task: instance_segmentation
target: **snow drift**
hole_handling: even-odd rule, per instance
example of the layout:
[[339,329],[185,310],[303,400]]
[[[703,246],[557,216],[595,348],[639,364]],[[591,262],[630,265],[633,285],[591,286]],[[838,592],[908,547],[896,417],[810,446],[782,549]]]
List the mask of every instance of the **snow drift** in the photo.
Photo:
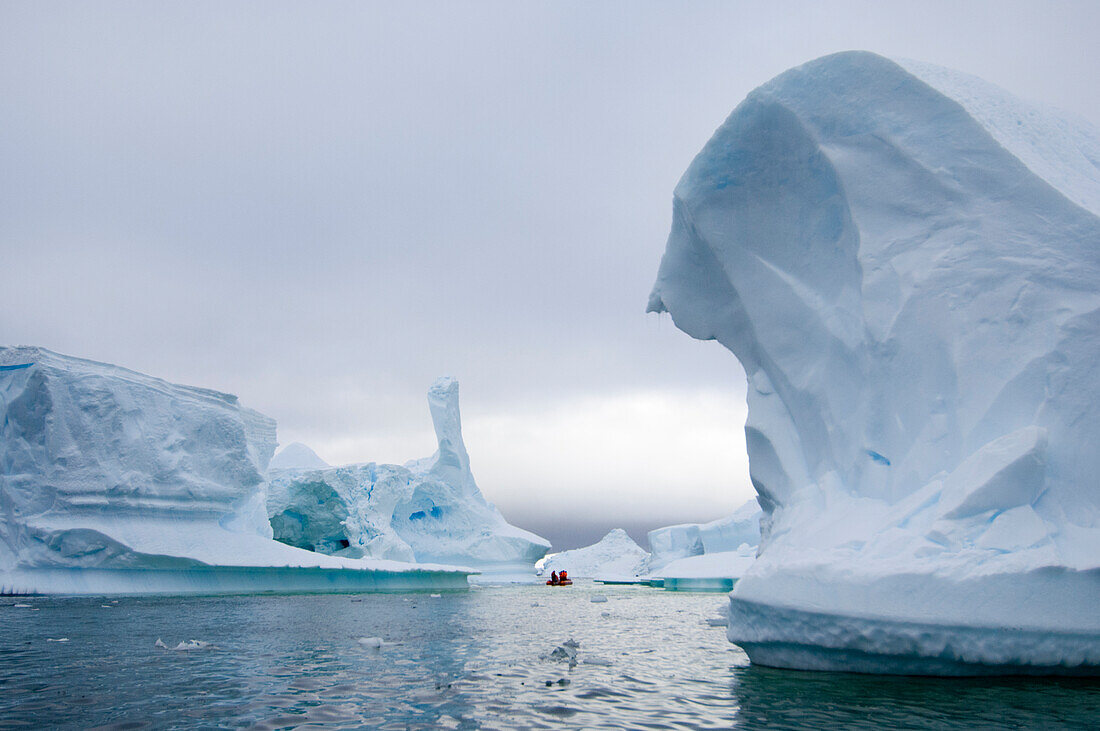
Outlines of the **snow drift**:
[[531,576],[534,563],[545,554],[550,544],[540,537],[507,523],[496,507],[486,501],[475,483],[461,432],[458,381],[446,377],[437,380],[429,390],[428,399],[439,450],[430,458],[410,462],[402,466],[370,463],[320,469],[295,469],[271,470],[267,507],[276,540],[323,553],[402,560],[458,563],[496,573],[507,572]]
[[632,579],[642,573],[649,554],[643,549],[622,529],[613,529],[595,544],[550,555],[542,564],[541,575],[549,576],[552,571],[566,570],[571,578]]
[[745,98],[697,156],[675,189],[672,229],[648,310],[671,313],[676,325],[695,338],[718,340],[741,360],[749,381],[746,433],[751,476],[766,514],[760,556],[732,593],[729,637],[760,664],[889,672],[1097,672],[1100,668],[1100,428],[1100,216],[1100,143],[1094,130],[1019,101],[983,81],[942,69],[855,52],[829,56],[784,73]]
[[60,355],[38,347],[4,347],[0,349],[0,591],[7,593],[78,593],[378,589],[410,586],[465,587],[467,573],[446,567],[349,560],[304,551],[274,541],[265,508],[265,471],[275,447],[275,421],[241,406],[235,396],[199,388],[176,385],[115,366]]

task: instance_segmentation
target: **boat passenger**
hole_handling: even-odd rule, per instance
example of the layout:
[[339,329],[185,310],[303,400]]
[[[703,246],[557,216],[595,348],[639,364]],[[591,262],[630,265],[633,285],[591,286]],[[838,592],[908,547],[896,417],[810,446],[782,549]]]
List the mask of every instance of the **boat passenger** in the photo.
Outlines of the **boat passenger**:
[[560,581],[559,577],[556,571],[552,571],[551,576],[550,585],[559,585]]

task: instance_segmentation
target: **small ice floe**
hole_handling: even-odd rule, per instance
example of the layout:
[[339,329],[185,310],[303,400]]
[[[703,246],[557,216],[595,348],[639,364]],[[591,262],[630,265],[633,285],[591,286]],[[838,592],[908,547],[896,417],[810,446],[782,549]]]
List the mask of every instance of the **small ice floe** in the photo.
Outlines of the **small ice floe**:
[[433,598],[441,598],[442,595],[437,593],[433,594],[430,594],[430,597]]
[[597,656],[588,656],[583,658],[582,662],[587,665],[602,666],[611,666],[613,662],[609,659]]
[[590,602],[595,603],[604,603],[608,602],[608,598],[603,595],[595,595],[590,598]]
[[571,638],[556,648],[549,654],[548,659],[568,662],[570,668],[577,666],[577,651],[581,644]]
[[46,642],[57,642],[62,643],[71,641],[66,636],[61,638],[47,638]]
[[724,626],[728,626],[729,622],[728,617],[720,617],[718,618],[706,618],[705,620],[708,625],[714,627]]
[[361,637],[356,640],[362,647],[374,650],[378,650],[384,647],[394,646],[400,644],[399,642],[389,642],[380,637]]
[[210,649],[215,649],[215,646],[208,642],[199,640],[191,639],[192,640],[182,641],[175,647],[171,649],[175,651],[188,651]]
[[23,603],[19,603],[12,605],[15,608],[32,608],[32,605]]
[[537,602],[534,602],[530,605],[533,607],[538,607],[541,605]]
[[112,605],[108,604],[104,604],[100,606],[103,608],[113,608]]
[[611,613],[607,611],[603,611],[602,613],[601,611],[601,617],[606,618],[607,618],[611,617]]
[[154,644],[154,647],[164,649],[168,649],[167,645],[164,643],[162,639],[158,638]]

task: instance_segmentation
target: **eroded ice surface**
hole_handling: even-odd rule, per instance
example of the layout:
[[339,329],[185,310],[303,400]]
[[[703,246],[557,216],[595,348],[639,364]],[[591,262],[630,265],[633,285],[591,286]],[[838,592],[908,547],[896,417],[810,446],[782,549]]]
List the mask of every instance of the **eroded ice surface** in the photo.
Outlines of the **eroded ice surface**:
[[464,587],[466,573],[442,566],[416,566],[398,562],[350,560],[301,550],[273,540],[265,508],[265,472],[275,446],[275,421],[241,406],[235,396],[171,383],[112,365],[69,357],[34,347],[0,347],[0,587],[4,592],[39,593],[214,592],[218,591],[367,589],[424,586]]
[[677,326],[698,339],[716,339],[738,356],[749,378],[747,437],[751,476],[766,514],[760,556],[732,593],[729,635],[758,662],[785,666],[915,672],[1095,672],[1100,664],[1100,417],[1100,287],[1100,144],[1094,130],[1023,102],[977,79],[941,69],[854,52],[828,56],[787,72],[748,95],[709,141],[675,188],[672,231],[648,309],[671,314]]
[[272,469],[267,507],[277,540],[329,554],[424,562],[458,563],[498,574],[518,574],[531,581],[534,563],[545,554],[550,544],[538,536],[507,523],[495,506],[485,500],[474,480],[461,431],[458,381],[444,376],[432,385],[427,396],[439,448],[432,457],[410,462],[402,466],[370,463],[320,469]]

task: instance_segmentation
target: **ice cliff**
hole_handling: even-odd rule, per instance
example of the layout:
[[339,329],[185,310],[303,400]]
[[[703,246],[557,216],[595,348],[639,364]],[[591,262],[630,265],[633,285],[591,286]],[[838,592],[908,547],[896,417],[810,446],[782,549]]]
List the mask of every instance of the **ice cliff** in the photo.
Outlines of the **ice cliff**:
[[356,561],[308,552],[273,541],[265,507],[265,472],[275,447],[275,421],[241,406],[234,395],[179,385],[114,366],[60,355],[38,347],[4,347],[0,349],[0,593],[191,592],[397,588],[414,584],[437,587],[465,587],[467,574],[449,568],[382,561]]
[[934,67],[855,52],[829,56],[788,71],[748,95],[692,162],[675,190],[672,229],[649,305],[693,337],[717,340],[739,358],[749,379],[747,438],[751,477],[765,512],[760,556],[732,593],[729,635],[755,662],[778,666],[917,673],[1098,672],[1100,664],[1100,378],[1100,142],[1095,130],[1020,101],[981,80]]
[[566,570],[571,578],[631,579],[642,573],[649,553],[642,549],[623,529],[613,529],[595,544],[554,554],[548,557],[542,566],[541,575],[549,576],[552,571]]
[[760,541],[760,521],[762,512],[756,499],[750,499],[730,516],[703,524],[681,524],[663,527],[650,531],[647,536],[651,552],[642,571],[653,578],[663,579],[665,588],[675,590],[729,590],[753,563]]
[[663,527],[648,532],[647,537],[651,552],[646,569],[653,573],[676,560],[707,554],[736,551],[745,548],[746,555],[753,555],[760,542],[760,520],[762,512],[756,499],[750,499],[731,515],[705,524],[680,524]]
[[550,544],[536,535],[508,524],[495,506],[486,501],[475,483],[461,432],[458,381],[446,377],[437,380],[429,389],[428,400],[439,448],[432,457],[410,462],[403,466],[369,463],[319,469],[271,470],[267,507],[276,540],[329,554],[372,557],[410,561],[434,561],[460,564],[494,572],[515,572],[529,577],[534,563],[545,554]]

